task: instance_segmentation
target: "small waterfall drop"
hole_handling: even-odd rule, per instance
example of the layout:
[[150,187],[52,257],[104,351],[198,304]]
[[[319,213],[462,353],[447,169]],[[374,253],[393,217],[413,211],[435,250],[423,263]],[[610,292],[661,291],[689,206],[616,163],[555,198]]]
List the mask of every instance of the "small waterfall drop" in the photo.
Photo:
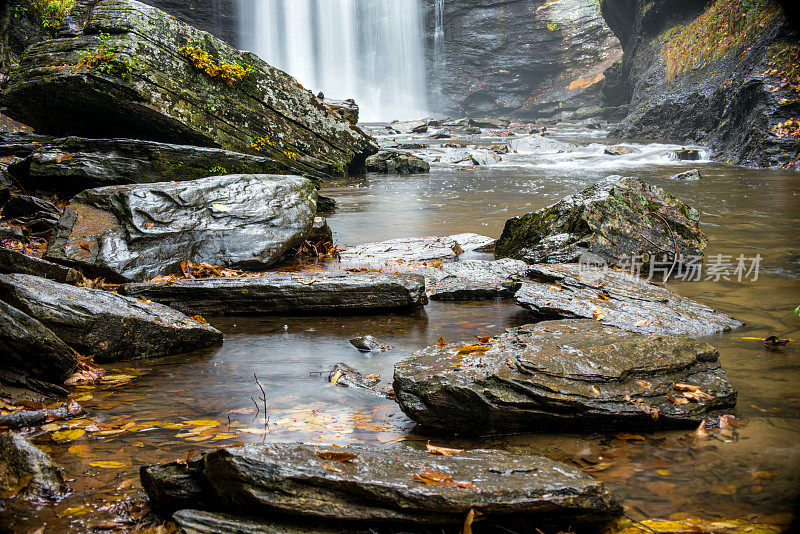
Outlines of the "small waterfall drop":
[[326,97],[338,99],[354,98],[360,107],[361,120],[366,122],[399,119],[421,118],[427,114],[427,97],[421,0],[240,0],[241,47],[253,51],[270,64],[294,76],[307,88],[315,92],[322,91]]
[[433,51],[433,59],[432,63],[433,71],[433,80],[432,91],[435,101],[435,109],[444,109],[445,99],[442,83],[446,69],[444,14],[444,4],[445,0],[434,0],[434,28]]

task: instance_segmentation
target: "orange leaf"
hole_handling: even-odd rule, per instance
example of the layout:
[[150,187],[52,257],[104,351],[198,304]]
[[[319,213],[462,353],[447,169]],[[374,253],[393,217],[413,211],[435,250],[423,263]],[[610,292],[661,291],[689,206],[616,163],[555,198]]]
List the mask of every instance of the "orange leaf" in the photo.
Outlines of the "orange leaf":
[[430,444],[430,440],[427,443],[427,449],[431,454],[436,455],[449,456],[457,454],[464,451],[460,449],[447,448],[435,446]]

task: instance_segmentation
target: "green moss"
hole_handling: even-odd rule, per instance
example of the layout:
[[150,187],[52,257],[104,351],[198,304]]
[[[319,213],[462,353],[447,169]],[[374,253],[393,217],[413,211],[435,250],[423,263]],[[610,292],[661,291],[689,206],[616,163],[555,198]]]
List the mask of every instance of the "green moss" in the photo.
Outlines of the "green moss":
[[670,30],[664,34],[665,45],[662,51],[662,57],[665,61],[665,67],[669,77],[675,77],[695,67],[719,60],[730,52],[743,46],[761,31],[764,26],[782,13],[781,7],[773,0],[716,0],[699,16],[685,27]]
[[769,73],[780,77],[790,88],[794,92],[800,94],[800,44],[789,42],[780,42],[772,46],[768,55],[768,61],[772,68]]
[[58,26],[70,15],[76,4],[76,0],[15,0],[12,8],[25,13],[45,28],[54,28]]

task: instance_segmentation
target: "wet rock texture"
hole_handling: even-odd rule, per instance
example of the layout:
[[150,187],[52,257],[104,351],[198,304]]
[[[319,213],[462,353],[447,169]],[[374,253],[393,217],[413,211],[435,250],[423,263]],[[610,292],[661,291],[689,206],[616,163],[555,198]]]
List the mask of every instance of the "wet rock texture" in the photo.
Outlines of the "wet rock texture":
[[[104,0],[81,3],[69,20],[69,35],[32,45],[10,77],[3,99],[9,115],[46,134],[94,137],[123,137],[219,148],[269,157],[295,169],[295,173],[342,174],[349,168],[361,168],[366,157],[378,150],[373,140],[301,86],[294,78],[267,64],[253,54],[243,52],[152,7],[132,0]],[[187,45],[208,53],[214,62],[253,68],[239,81],[212,76],[194,66],[184,49]],[[116,54],[106,73],[85,63],[82,54],[99,51],[98,32],[108,34],[108,50]]]
[[[511,2],[496,2],[488,0],[470,0],[463,2],[444,2],[444,41],[440,49],[430,42],[430,70],[440,76],[444,111],[456,116],[512,116],[523,118],[561,116],[599,108],[599,89],[604,70],[621,56],[619,44],[601,18],[598,4],[591,0],[526,0]],[[434,35],[433,2],[430,2],[428,33]]]
[[6,248],[0,247],[0,273],[12,273],[29,274],[49,279],[57,282],[66,283],[75,283],[82,279],[82,275],[74,269],[50,262],[34,256],[30,256],[22,252]]
[[587,318],[635,332],[657,334],[676,334],[697,337],[706,336],[742,326],[739,321],[700,303],[627,273],[575,264],[557,265],[533,265],[528,273],[532,280],[523,284],[515,296],[518,303],[539,318]]
[[366,168],[368,172],[372,172],[394,174],[414,174],[430,172],[430,164],[420,158],[409,153],[393,150],[382,150],[377,154],[370,156],[366,161]]
[[312,182],[297,176],[251,175],[227,175],[175,183],[164,182],[92,189],[75,196],[65,210],[48,245],[45,258],[57,262],[84,267],[88,272],[123,280],[146,280],[158,275],[177,271],[183,260],[246,269],[262,269],[268,267],[290,248],[300,243],[311,230],[316,212],[316,191]]
[[355,273],[333,272],[306,272],[302,273],[265,273],[260,275],[237,278],[223,278],[127,284],[120,289],[122,293],[135,297],[142,297],[165,304],[190,314],[233,314],[330,313],[352,313],[394,309],[409,309],[421,306],[427,303],[423,276],[411,274]]
[[[698,17],[709,2],[676,2],[669,0],[604,0],[601,4],[602,15],[622,44],[625,56],[613,72],[607,71],[608,98],[603,99],[608,111],[613,114],[616,106],[625,105],[624,119],[610,133],[616,137],[666,139],[675,142],[712,146],[714,159],[741,165],[779,167],[788,164],[796,169],[796,138],[772,135],[774,126],[800,115],[800,103],[790,87],[773,70],[769,60],[773,47],[798,42],[796,31],[782,13],[769,21],[740,47],[735,47],[718,60],[701,63],[674,77],[668,76],[661,53],[671,37]],[[762,9],[759,3],[750,9]]]
[[11,432],[0,434],[0,497],[7,496],[20,496],[27,499],[55,499],[67,491],[67,487],[60,473],[60,469],[47,454],[35,446],[28,440],[20,434]]
[[77,356],[55,333],[40,322],[0,299],[0,361],[2,365],[0,371],[0,378],[9,372],[17,373],[48,382],[63,383],[77,365]]
[[426,289],[430,300],[452,301],[467,300],[477,300],[512,297],[525,279],[530,266],[521,261],[505,258],[493,261],[479,260],[465,260],[449,263],[445,263],[438,269],[428,269],[420,272],[426,276]]
[[27,187],[36,190],[78,193],[86,189],[106,186],[190,180],[217,175],[234,174],[294,174],[292,166],[272,158],[244,154],[218,149],[123,139],[90,139],[70,137],[56,140],[35,150],[21,162],[10,166],[10,172]]
[[702,256],[708,241],[699,227],[699,212],[659,187],[647,183],[635,178],[609,176],[577,194],[566,197],[557,203],[537,211],[508,220],[501,236],[496,245],[496,254],[500,257],[510,257],[532,263],[562,263],[577,262],[587,253],[612,265],[627,261],[630,266],[632,256],[660,258],[665,255],[685,262],[689,256]]
[[[173,493],[167,498],[173,508],[198,508],[194,498],[201,495],[216,503],[216,511],[272,520],[283,517],[300,517],[328,521],[344,529],[391,524],[413,528],[428,525],[462,525],[470,508],[480,512],[482,525],[492,526],[523,522],[541,524],[581,525],[602,523],[619,514],[621,509],[600,483],[574,467],[537,456],[514,455],[498,451],[478,450],[463,452],[456,456],[438,457],[409,448],[349,447],[332,451],[353,453],[357,458],[346,462],[332,462],[319,457],[330,448],[298,444],[275,443],[265,445],[223,449],[208,454],[188,467],[171,465],[142,468],[142,484],[154,502],[164,501],[165,485],[177,477],[190,476],[208,489],[183,501]],[[412,478],[427,468],[437,470],[464,484],[461,488],[453,484],[425,484]]]
[[[429,429],[467,434],[480,434],[551,430],[555,427],[582,431],[588,428],[661,428],[697,425],[710,411],[734,406],[736,393],[719,364],[717,351],[710,345],[687,337],[637,334],[589,320],[545,321],[508,330],[489,343],[488,350],[468,351],[459,344],[428,347],[395,365],[394,387],[400,407],[410,417]],[[706,395],[689,402],[676,387],[675,383],[696,386]]]
[[442,237],[415,237],[395,239],[381,242],[364,244],[348,248],[340,253],[342,262],[360,264],[373,264],[406,262],[443,261],[454,261],[465,252],[486,250],[494,245],[495,239],[471,233],[465,233]]
[[183,314],[165,306],[103,291],[76,287],[28,275],[0,275],[0,298],[41,323],[65,342],[83,354],[93,354],[97,362],[150,358],[187,352],[220,344],[223,335],[214,328],[197,322]]

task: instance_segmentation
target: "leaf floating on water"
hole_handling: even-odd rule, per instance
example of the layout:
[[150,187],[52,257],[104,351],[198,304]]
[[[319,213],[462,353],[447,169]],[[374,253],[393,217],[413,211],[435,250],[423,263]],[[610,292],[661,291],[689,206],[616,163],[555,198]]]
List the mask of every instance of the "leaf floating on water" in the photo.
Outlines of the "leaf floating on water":
[[445,346],[449,344],[442,338],[444,337],[440,337],[438,341],[436,343],[437,346]]
[[256,412],[257,411],[251,408],[242,408],[240,409],[231,410],[224,412],[225,415],[232,414],[250,415]]
[[342,371],[337,371],[330,379],[330,384],[335,386],[338,381],[343,375]]
[[426,445],[428,452],[434,455],[449,456],[455,455],[463,452],[463,449],[448,448],[431,445],[429,440]]
[[476,345],[463,345],[456,353],[457,355],[473,353],[474,352],[484,352],[489,351],[491,347],[482,346]]
[[614,437],[621,440],[632,441],[646,441],[645,437],[641,435],[629,433],[623,433],[618,433],[614,435]]
[[697,428],[694,434],[697,439],[708,439],[709,435],[707,431],[706,430],[706,423],[704,419]]
[[60,431],[56,432],[51,435],[52,440],[58,442],[67,441],[71,441],[80,438],[87,432],[83,429],[77,428],[79,429],[73,429]]
[[789,339],[782,339],[778,337],[773,335],[766,338],[764,341],[765,346],[770,347],[786,346],[790,342],[793,340]]
[[119,469],[127,466],[125,463],[114,461],[95,461],[89,463],[90,466],[105,469]]
[[490,343],[491,339],[492,339],[491,336],[476,336],[478,335],[474,336],[478,339],[479,343],[484,344],[486,344]]
[[351,453],[343,451],[316,451],[317,456],[324,460],[342,462],[348,462],[357,458],[358,458],[358,455]]
[[111,383],[128,382],[134,379],[135,377],[130,375],[120,374],[114,375],[106,375],[100,380],[104,383]]
[[208,427],[217,426],[220,424],[218,421],[212,420],[191,420],[184,423],[192,426],[204,426]]

